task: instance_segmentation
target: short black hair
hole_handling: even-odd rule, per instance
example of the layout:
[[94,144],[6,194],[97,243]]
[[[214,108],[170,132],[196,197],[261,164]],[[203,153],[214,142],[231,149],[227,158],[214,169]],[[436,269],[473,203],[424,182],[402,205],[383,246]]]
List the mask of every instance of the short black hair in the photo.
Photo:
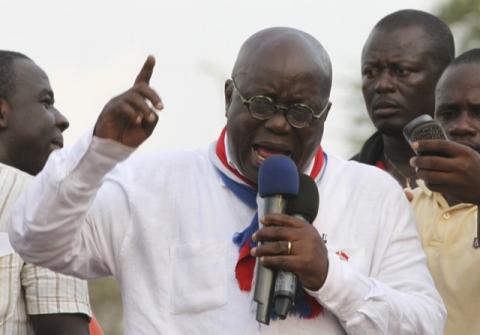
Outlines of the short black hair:
[[412,26],[418,26],[424,29],[425,33],[431,38],[432,51],[434,52],[434,58],[441,71],[455,58],[455,47],[453,35],[448,25],[439,18],[429,13],[423,11],[411,9],[404,9],[392,13],[384,17],[373,28],[384,31],[391,31]]
[[450,63],[449,67],[464,64],[469,64],[473,63],[480,64],[480,48],[474,48],[463,53],[457,57]]
[[25,59],[30,60],[30,58],[23,54],[15,51],[0,50],[0,98],[8,99],[13,93],[15,89],[14,80],[14,75],[13,64],[15,60],[20,59]]

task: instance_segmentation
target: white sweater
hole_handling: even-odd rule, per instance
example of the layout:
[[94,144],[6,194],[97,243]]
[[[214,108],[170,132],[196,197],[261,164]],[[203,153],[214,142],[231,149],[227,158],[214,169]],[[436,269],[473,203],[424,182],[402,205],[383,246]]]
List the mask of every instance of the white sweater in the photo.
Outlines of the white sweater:
[[[72,148],[54,152],[44,169],[27,192],[23,194],[12,215],[10,238],[14,247],[26,261],[85,278],[113,275],[119,281],[123,299],[126,334],[345,334],[442,334],[446,312],[428,271],[409,205],[402,191],[393,179],[379,169],[330,157],[323,177],[319,185],[320,207],[314,226],[326,236],[329,253],[329,271],[324,285],[318,292],[309,292],[325,307],[325,312],[311,321],[294,317],[272,321],[270,326],[260,326],[255,320],[251,294],[239,291],[234,272],[239,249],[232,241],[233,234],[243,230],[250,222],[254,212],[235,197],[223,183],[209,158],[208,150],[132,157],[114,167],[129,156],[132,150],[111,141],[90,137],[85,137]],[[336,255],[339,250],[348,255],[348,262]]]

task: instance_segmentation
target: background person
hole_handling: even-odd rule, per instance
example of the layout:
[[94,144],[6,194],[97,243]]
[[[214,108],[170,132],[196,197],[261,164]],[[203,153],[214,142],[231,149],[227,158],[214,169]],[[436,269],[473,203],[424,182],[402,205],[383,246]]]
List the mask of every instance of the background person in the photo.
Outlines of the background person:
[[415,155],[403,135],[403,128],[409,121],[422,114],[434,115],[434,95],[435,85],[443,70],[454,57],[454,40],[449,27],[437,17],[422,11],[408,9],[395,12],[384,17],[376,24],[363,47],[361,63],[363,95],[369,116],[377,130],[363,145],[360,152],[351,158],[360,162],[380,167],[392,175],[403,187],[415,187],[415,171],[409,164],[409,159]]
[[476,311],[480,310],[480,271],[477,266],[480,260],[480,251],[478,242],[480,223],[478,216],[478,206],[480,202],[480,49],[473,49],[459,56],[446,68],[437,85],[435,97],[435,117],[445,129],[450,141],[420,141],[415,144],[416,149],[421,153],[427,152],[434,153],[412,158],[412,167],[419,169],[417,175],[423,181],[415,191],[412,204],[417,218],[417,222],[424,249],[428,257],[428,264],[436,285],[445,303],[448,313],[445,335],[462,334],[480,334],[480,322]]
[[6,232],[9,212],[14,202],[37,173],[41,170],[51,152],[63,146],[62,132],[69,127],[67,119],[54,107],[54,95],[47,76],[44,71],[25,55],[15,52],[1,50],[0,55],[0,233],[1,240],[0,271],[0,334],[16,335],[27,334],[89,334],[88,326],[91,313],[89,304],[87,283],[76,278],[65,276],[25,262],[9,245]]

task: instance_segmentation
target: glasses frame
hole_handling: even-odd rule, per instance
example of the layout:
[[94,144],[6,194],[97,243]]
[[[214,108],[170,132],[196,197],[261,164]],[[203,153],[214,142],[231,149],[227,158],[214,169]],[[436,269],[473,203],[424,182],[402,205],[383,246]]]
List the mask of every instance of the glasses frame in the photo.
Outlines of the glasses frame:
[[[260,98],[265,99],[275,107],[275,113],[280,110],[284,111],[283,113],[288,123],[293,127],[299,129],[304,128],[311,125],[311,124],[314,119],[319,119],[330,109],[332,102],[328,101],[325,107],[317,114],[315,114],[314,109],[308,105],[303,103],[297,103],[289,105],[288,106],[275,103],[270,97],[263,95],[256,95],[251,97],[247,99],[242,95],[235,82],[233,78],[232,79],[233,86],[237,92],[242,102],[247,108],[253,118],[264,121],[272,118],[273,116],[262,118],[254,114],[250,109],[250,105],[254,99],[258,99]],[[304,109],[309,110],[312,116],[312,121],[311,121],[302,126],[294,125],[290,122],[287,116],[288,111],[295,106],[306,108]]]

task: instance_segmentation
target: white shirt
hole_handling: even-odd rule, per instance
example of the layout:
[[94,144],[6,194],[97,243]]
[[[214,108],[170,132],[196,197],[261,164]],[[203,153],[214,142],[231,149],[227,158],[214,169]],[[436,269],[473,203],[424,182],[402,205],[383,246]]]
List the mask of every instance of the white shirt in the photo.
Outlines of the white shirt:
[[444,326],[445,309],[428,272],[409,204],[396,182],[379,169],[353,162],[347,162],[331,156],[319,186],[320,204],[319,214],[314,224],[321,234],[326,234],[329,257],[329,270],[325,284],[319,291],[310,293],[325,307],[325,313],[310,321],[289,316],[286,320],[273,320],[269,326],[260,326],[255,320],[251,294],[239,291],[234,272],[239,250],[232,240],[233,233],[242,231],[250,222],[254,212],[240,201],[223,183],[211,161],[207,150],[131,157],[121,164],[133,150],[112,141],[89,137],[85,137],[72,148],[54,152],[31,188],[23,194],[12,216],[10,239],[15,248],[26,260],[66,273],[86,278],[114,275],[119,282],[123,299],[126,334],[345,334],[441,334]]
[[0,163],[0,335],[33,335],[34,331],[29,316],[34,315],[68,313],[81,313],[90,318],[91,314],[89,302],[87,283],[76,278],[62,275],[34,265],[25,263],[18,254],[15,254],[8,241],[7,226],[11,208],[16,200],[24,190],[27,185],[33,180],[32,176],[13,167]]

